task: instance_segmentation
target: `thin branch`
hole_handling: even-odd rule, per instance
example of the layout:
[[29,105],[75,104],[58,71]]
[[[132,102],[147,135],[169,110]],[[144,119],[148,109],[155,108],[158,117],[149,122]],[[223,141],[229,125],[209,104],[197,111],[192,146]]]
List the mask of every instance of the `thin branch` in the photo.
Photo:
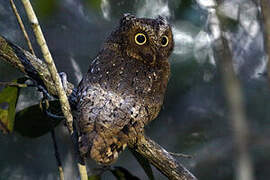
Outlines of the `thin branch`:
[[33,29],[35,36],[43,54],[46,63],[53,80],[54,81],[57,92],[61,105],[63,113],[66,119],[68,128],[70,132],[70,134],[73,134],[73,128],[72,123],[73,125],[73,119],[70,106],[68,102],[68,99],[62,85],[61,80],[58,74],[57,70],[50,52],[45,39],[44,37],[37,18],[29,0],[22,0],[24,7],[28,17]]
[[267,73],[268,77],[269,85],[270,83],[270,2],[267,0],[261,0],[261,7],[263,20],[264,36],[265,51],[267,55],[268,61]]
[[[15,45],[4,38],[4,37],[0,36],[0,57],[4,61],[8,63],[29,77],[39,85],[44,87],[50,94],[56,96],[57,92],[51,75],[45,63],[27,51]],[[67,95],[71,95],[73,91],[74,87],[74,85],[70,83],[67,83],[68,87],[66,90]]]
[[[56,159],[59,175],[60,180],[64,180],[64,174],[61,161],[56,140],[54,129],[52,123],[51,121],[51,123],[52,129],[50,133],[51,133],[51,137],[53,141],[54,151],[55,153],[54,154]],[[47,113],[50,105],[46,95],[43,94],[43,99],[41,100],[39,105],[41,110],[42,110],[44,114],[48,116],[48,114]]]
[[[45,64],[40,60],[35,57],[28,52],[17,46],[8,41],[0,36],[0,59],[10,64],[14,67],[33,79],[36,83],[41,84],[43,80],[44,82],[43,86],[47,88],[49,93],[56,96],[56,93],[53,82],[51,76],[46,68]],[[137,143],[131,143],[129,148],[132,148],[148,159],[149,159],[150,163],[152,164],[164,174],[171,179],[180,179],[180,178],[188,180],[195,180],[196,178],[182,165],[173,158],[167,151],[157,144],[151,140],[147,138],[142,137],[142,139]],[[73,84],[69,83],[67,94],[70,95],[70,103],[76,105],[74,93],[71,93],[73,89]],[[174,178],[174,174],[176,177]]]
[[53,142],[55,153],[54,152],[57,163],[59,174],[59,176],[60,180],[64,180],[64,174],[61,161],[60,156],[58,149],[58,148],[55,135],[54,129],[52,130],[51,131],[51,135]]
[[81,179],[82,180],[88,180],[87,169],[86,170],[86,165],[81,163],[77,163],[77,164],[79,171]]
[[[219,21],[221,19],[216,12],[213,8],[209,17],[209,26],[210,32],[213,38],[213,42],[212,46],[214,54],[214,56],[221,71],[221,73],[225,90],[225,94],[228,106],[229,112],[230,112],[229,117],[233,130],[234,144],[236,152],[236,180],[253,180],[254,178],[253,169],[251,159],[248,150],[248,137],[249,131],[246,119],[245,110],[243,100],[243,95],[241,91],[240,83],[237,76],[234,71],[232,60],[232,54],[229,47],[227,39],[225,37],[224,32],[225,28],[223,23]],[[216,2],[220,3],[219,1]]]
[[229,49],[227,41],[223,36],[222,41],[223,46],[225,53],[220,54],[223,60],[220,61],[220,64],[226,93],[227,101],[231,117],[230,117],[232,125],[236,151],[236,163],[237,161],[236,178],[238,180],[253,180],[254,178],[253,169],[251,159],[248,150],[248,138],[249,130],[246,119],[244,107],[243,102],[243,97],[240,86],[239,81],[234,72],[231,58],[232,58],[231,54],[229,53]]
[[23,32],[23,34],[27,42],[30,52],[35,56],[35,54],[31,43],[28,35],[25,29],[24,25],[18,12],[13,0],[10,0],[10,3],[14,13],[16,17],[22,32]]
[[[11,6],[19,24],[20,28],[24,35],[25,39],[32,54],[35,56],[35,53],[32,46],[31,42],[27,33],[25,29],[24,25],[18,12],[16,6],[13,1],[14,0],[10,0],[10,2]],[[61,164],[60,155],[58,151],[55,135],[54,130],[54,128],[51,132],[51,136],[53,141],[55,153],[55,155],[58,167],[59,176],[60,180],[64,180],[64,176],[63,169]],[[20,84],[16,83],[16,86],[21,87],[27,87],[27,85],[25,84]],[[8,85],[14,85],[14,83],[10,84]],[[48,99],[46,102],[48,103]]]
[[[71,113],[71,110],[69,102],[66,93],[63,88],[61,81],[54,62],[44,37],[37,18],[29,0],[22,0],[26,13],[31,24],[38,43],[41,49],[44,58],[48,68],[53,80],[60,102],[62,110],[63,113],[66,119],[66,123],[70,134],[72,138],[75,132],[73,130],[73,117]],[[79,169],[81,180],[87,180],[87,172],[81,172],[83,171],[81,170],[86,171],[86,168],[82,168],[83,164],[78,166]]]
[[149,160],[149,162],[153,165],[158,169],[166,176],[171,180],[197,180],[197,178],[191,173],[182,165],[173,158],[173,156],[159,145],[150,139],[144,136],[140,137],[142,138],[138,138],[136,142],[129,142],[129,147],[133,149]]

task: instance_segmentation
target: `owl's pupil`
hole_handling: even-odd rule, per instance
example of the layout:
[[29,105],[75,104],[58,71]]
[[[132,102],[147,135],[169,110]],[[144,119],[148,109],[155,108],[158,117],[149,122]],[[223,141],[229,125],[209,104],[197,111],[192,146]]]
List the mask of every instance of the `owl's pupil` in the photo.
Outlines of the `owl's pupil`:
[[167,43],[167,38],[163,37],[162,38],[161,43],[163,44],[161,45],[166,45]]
[[145,37],[142,35],[138,35],[137,38],[137,40],[139,43],[143,43],[145,41]]

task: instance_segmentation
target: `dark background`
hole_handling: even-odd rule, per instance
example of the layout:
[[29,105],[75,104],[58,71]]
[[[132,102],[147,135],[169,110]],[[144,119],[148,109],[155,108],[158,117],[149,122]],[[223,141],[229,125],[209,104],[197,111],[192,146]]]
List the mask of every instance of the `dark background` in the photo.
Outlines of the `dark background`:
[[[123,13],[129,12],[139,17],[155,17],[160,14],[168,18],[173,27],[175,42],[175,49],[170,59],[172,72],[164,105],[158,118],[146,127],[146,134],[170,152],[179,152],[193,155],[194,159],[178,159],[200,179],[205,180],[213,179],[228,180],[235,178],[234,170],[236,166],[231,124],[224,94],[224,88],[216,65],[217,61],[213,56],[213,51],[211,47],[211,37],[208,33],[209,1],[205,0],[194,1],[190,0],[137,0],[131,1],[109,0],[31,0],[36,12],[48,44],[58,69],[67,73],[69,81],[77,85],[88,66],[97,53],[103,41],[117,24]],[[269,178],[270,156],[269,132],[270,102],[269,89],[265,74],[267,64],[260,18],[258,8],[251,0],[226,0],[217,8],[226,18],[226,36],[233,54],[234,69],[240,79],[249,130],[249,149],[256,179],[264,180]],[[57,179],[58,175],[51,138],[49,134],[33,139],[22,137],[19,133],[8,135],[0,134],[0,180],[34,179],[45,180]],[[0,1],[0,34],[18,45],[27,49],[25,41],[19,28],[8,1]],[[77,172],[69,136],[65,127],[61,124],[56,130],[66,180],[76,179]],[[130,152],[125,151],[114,166],[121,166],[129,169],[131,173],[143,179],[148,179],[142,169]],[[40,95],[37,91],[28,89],[23,91],[19,99],[18,110],[37,103]],[[18,71],[0,61],[0,81],[9,81],[22,76]],[[42,57],[31,30],[20,1],[15,1],[29,33],[38,57]],[[155,179],[167,179],[161,174],[155,170]],[[113,179],[109,172],[103,175],[103,179]],[[90,170],[95,164],[90,161]]]

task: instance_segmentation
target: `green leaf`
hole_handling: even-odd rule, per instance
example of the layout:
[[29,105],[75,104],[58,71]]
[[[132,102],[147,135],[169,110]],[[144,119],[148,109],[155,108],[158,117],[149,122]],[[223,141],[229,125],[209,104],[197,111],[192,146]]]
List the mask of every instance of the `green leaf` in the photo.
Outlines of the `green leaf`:
[[101,180],[101,176],[99,175],[91,175],[93,176],[89,176],[88,179],[89,180]]
[[129,171],[124,168],[120,167],[115,167],[114,169],[110,170],[116,178],[118,180],[141,180],[137,177],[132,175]]
[[[52,118],[47,116],[41,109],[39,104],[37,104],[29,107],[20,111],[16,114],[15,121],[15,125],[14,130],[22,135],[27,137],[34,138],[39,137],[49,132],[60,123],[63,119],[57,118]],[[57,101],[53,101],[51,102],[50,103],[50,110],[51,112],[51,108],[55,108],[59,107],[59,102]]]
[[137,152],[132,149],[129,148],[129,149],[137,160],[141,166],[143,168],[149,179],[150,180],[154,180],[154,177],[152,169],[150,164],[148,160],[149,159],[147,159]]
[[[1,130],[4,134],[12,132],[14,127],[14,121],[15,117],[16,105],[18,99],[19,93],[19,88],[15,86],[8,86],[4,88],[3,88],[1,92],[0,93],[0,132]],[[15,80],[11,82],[17,83],[18,80]]]

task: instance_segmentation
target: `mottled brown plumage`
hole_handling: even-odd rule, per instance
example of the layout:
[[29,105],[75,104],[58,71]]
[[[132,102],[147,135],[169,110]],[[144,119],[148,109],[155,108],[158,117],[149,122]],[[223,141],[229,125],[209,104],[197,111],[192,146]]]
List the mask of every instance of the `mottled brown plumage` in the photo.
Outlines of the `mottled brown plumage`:
[[81,154],[85,157],[90,157],[100,164],[107,165],[111,164],[118,158],[118,154],[124,150],[127,144],[128,140],[136,138],[138,135],[143,133],[144,126],[157,117],[162,105],[170,71],[168,58],[171,53],[174,44],[170,25],[161,17],[154,19],[138,18],[128,14],[121,19],[119,27],[113,31],[104,44],[97,56],[91,63],[88,71],[83,78],[78,87],[78,112],[77,122],[79,129],[79,146]]

